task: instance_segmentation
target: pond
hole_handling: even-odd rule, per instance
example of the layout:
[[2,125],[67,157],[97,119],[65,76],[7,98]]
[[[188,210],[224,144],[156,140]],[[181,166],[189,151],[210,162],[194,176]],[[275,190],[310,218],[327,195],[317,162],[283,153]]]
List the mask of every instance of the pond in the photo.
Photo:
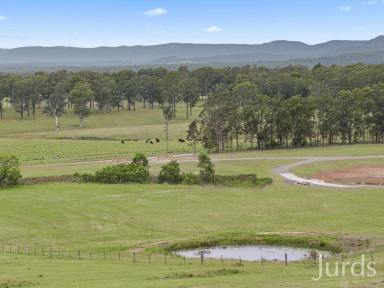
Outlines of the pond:
[[[250,246],[222,246],[199,249],[175,251],[175,254],[182,257],[191,258],[200,258],[202,253],[204,254],[204,258],[209,259],[240,259],[244,261],[259,261],[262,259],[269,261],[285,261],[285,254],[287,254],[288,261],[296,261],[308,259],[310,258],[312,249],[306,248],[300,248],[280,246],[262,245],[252,245]],[[316,251],[324,256],[329,256],[330,252],[320,251]]]

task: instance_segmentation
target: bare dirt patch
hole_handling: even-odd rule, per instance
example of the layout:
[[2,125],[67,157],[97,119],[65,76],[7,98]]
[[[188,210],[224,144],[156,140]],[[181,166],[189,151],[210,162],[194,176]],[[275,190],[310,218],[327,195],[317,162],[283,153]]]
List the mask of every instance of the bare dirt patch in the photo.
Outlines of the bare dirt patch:
[[335,183],[351,184],[368,185],[384,185],[384,166],[356,166],[358,167],[353,167],[336,170],[330,171],[325,171],[317,173],[311,176],[312,178],[328,182]]

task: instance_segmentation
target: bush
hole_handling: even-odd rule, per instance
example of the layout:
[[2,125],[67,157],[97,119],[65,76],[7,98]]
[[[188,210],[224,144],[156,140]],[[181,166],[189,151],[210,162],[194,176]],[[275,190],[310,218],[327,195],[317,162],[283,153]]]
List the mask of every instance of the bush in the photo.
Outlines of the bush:
[[106,167],[96,172],[94,175],[90,174],[83,174],[75,173],[74,176],[77,179],[82,182],[95,182],[111,184],[124,183],[145,183],[149,182],[149,168],[148,161],[144,154],[136,154],[133,158],[131,163],[127,164],[123,164],[111,166]]
[[137,153],[137,155],[136,153],[132,160],[133,163],[139,164],[144,166],[147,167],[149,166],[149,164],[148,160],[145,155],[141,153]]
[[172,161],[162,166],[161,169],[158,179],[160,183],[177,184],[181,182],[182,181],[182,177],[179,163],[175,160],[172,160]]
[[211,161],[210,157],[205,153],[200,153],[198,159],[199,157],[199,161],[198,166],[200,169],[200,180],[204,183],[214,183],[215,179],[215,174],[214,165]]
[[217,175],[215,178],[215,184],[227,186],[235,186],[233,187],[240,186],[262,186],[273,183],[271,178],[257,178],[257,174],[240,174],[242,175],[230,176],[225,176]]
[[96,180],[95,175],[89,174],[87,173],[81,174],[77,172],[72,176],[76,179],[81,182],[96,182]]
[[140,164],[134,163],[127,164],[123,164],[112,166],[105,167],[101,170],[97,171],[94,175],[90,174],[83,174],[75,173],[74,177],[78,179],[82,182],[95,182],[111,184],[126,183],[147,183],[149,180],[149,171],[148,167]]
[[17,157],[13,156],[4,156],[0,157],[0,186],[10,186],[17,185],[20,178],[21,178],[21,174],[19,166],[19,161]]
[[110,166],[106,167],[101,170],[96,172],[94,179],[96,182],[113,184],[118,183],[144,183],[148,182],[149,178],[149,172],[148,167],[140,164],[134,163],[127,164],[122,164],[114,166]]
[[182,176],[183,180],[183,184],[190,185],[195,185],[200,184],[200,180],[199,176],[194,174],[195,173],[184,173]]

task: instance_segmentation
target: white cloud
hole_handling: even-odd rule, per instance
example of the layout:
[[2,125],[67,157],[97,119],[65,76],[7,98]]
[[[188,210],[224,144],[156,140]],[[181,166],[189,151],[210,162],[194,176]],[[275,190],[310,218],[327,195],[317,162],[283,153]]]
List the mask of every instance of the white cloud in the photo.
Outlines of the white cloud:
[[222,30],[222,28],[212,25],[214,26],[211,26],[205,29],[206,32],[212,33],[221,32]]
[[384,6],[384,0],[367,0],[360,3],[363,5],[369,6],[383,4]]
[[155,9],[151,9],[145,12],[145,15],[150,16],[158,16],[165,15],[169,12],[166,9],[162,8],[153,8]]
[[353,9],[352,8],[351,6],[343,6],[339,7],[339,10],[343,12],[349,12]]
[[4,16],[0,15],[0,22],[5,21],[8,19],[6,16]]

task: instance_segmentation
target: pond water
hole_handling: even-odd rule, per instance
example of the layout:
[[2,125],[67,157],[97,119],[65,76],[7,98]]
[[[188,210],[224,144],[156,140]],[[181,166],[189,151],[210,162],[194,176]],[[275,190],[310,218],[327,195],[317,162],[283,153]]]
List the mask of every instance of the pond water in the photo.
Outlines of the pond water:
[[[259,245],[254,245],[250,246],[222,246],[199,249],[175,251],[175,254],[182,257],[191,258],[201,258],[201,251],[204,255],[204,258],[209,259],[240,259],[244,261],[260,261],[262,257],[266,261],[285,261],[285,255],[286,253],[289,261],[295,261],[309,259],[310,255],[312,249],[304,248],[298,248],[281,246]],[[330,252],[316,251],[324,256],[329,256]]]

